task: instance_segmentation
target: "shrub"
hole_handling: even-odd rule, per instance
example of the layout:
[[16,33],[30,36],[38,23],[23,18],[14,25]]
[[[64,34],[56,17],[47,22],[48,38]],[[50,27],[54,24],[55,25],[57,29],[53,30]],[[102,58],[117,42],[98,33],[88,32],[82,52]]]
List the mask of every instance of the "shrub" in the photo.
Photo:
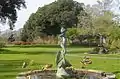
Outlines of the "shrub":
[[35,39],[32,43],[35,44],[57,44],[59,40],[56,35],[56,37],[54,36],[42,36],[44,37],[39,37]]
[[0,48],[1,48],[5,47],[5,42],[0,42]]
[[71,39],[79,35],[79,33],[78,28],[71,28],[67,29],[67,33],[66,31],[67,37],[69,39]]
[[17,45],[31,45],[32,43],[33,42],[28,42],[18,41],[14,41],[16,42],[12,42],[12,44]]

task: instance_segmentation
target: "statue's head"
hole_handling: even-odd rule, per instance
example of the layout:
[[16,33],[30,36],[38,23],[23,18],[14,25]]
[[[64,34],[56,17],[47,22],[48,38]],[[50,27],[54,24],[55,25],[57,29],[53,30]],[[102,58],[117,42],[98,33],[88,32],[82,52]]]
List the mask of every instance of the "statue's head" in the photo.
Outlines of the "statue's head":
[[61,27],[61,33],[65,33],[66,31],[65,27]]

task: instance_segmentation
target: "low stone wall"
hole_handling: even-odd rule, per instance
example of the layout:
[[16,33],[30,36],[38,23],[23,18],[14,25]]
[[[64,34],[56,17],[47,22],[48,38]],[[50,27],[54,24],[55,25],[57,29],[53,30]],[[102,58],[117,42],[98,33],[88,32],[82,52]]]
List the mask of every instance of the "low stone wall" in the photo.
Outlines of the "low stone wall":
[[[79,79],[83,78],[88,79],[115,79],[115,75],[111,73],[105,73],[102,71],[90,70],[80,69],[82,70],[78,69],[76,69],[74,70],[75,74],[72,74],[77,77],[73,78],[70,79]],[[15,78],[18,79],[57,79],[56,76],[56,70],[47,70],[43,71],[39,70],[33,70],[35,71],[30,71],[22,73],[19,73],[17,77]]]

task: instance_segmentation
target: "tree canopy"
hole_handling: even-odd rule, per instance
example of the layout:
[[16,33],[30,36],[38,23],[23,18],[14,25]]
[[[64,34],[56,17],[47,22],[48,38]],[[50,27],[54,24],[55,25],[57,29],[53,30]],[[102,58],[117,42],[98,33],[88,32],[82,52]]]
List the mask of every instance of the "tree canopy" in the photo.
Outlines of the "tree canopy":
[[14,25],[14,24],[17,20],[17,10],[16,12],[17,8],[19,11],[21,8],[22,7],[26,8],[25,1],[23,0],[0,0],[0,22],[3,24],[7,22],[8,22],[8,23],[10,27],[10,29],[13,29]]
[[31,15],[26,23],[25,23],[22,34],[22,38],[27,36],[27,37],[32,39],[33,38],[37,35],[40,35],[41,33],[49,35],[55,35],[55,36],[60,33],[60,27],[62,26],[66,28],[70,28],[74,26],[74,27],[77,26],[78,20],[78,15],[83,11],[84,11],[83,7],[81,6],[84,4],[71,0],[58,0],[48,5],[42,6],[44,7],[39,7],[36,13],[31,14]]

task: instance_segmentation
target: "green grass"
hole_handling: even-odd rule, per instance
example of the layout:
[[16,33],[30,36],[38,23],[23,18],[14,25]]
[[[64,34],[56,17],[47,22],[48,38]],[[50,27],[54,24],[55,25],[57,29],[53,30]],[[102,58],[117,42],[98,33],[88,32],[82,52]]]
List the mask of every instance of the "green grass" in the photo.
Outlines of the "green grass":
[[[3,79],[17,79],[15,78],[18,73],[34,69],[41,69],[42,66],[46,64],[53,64],[53,68],[56,68],[55,64],[55,60],[56,52],[60,50],[60,48],[55,46],[38,46],[22,47],[16,46],[18,47],[11,47],[13,46],[1,49],[0,53],[0,78]],[[87,69],[89,69],[102,70],[108,72],[112,72],[116,74],[118,78],[119,79],[120,79],[120,59],[110,59],[110,58],[120,58],[120,55],[88,55],[91,56],[93,62],[92,64],[87,66]],[[68,49],[67,47],[68,53],[67,58],[75,68],[81,68],[81,63],[80,65],[81,57],[84,56],[86,55],[82,53],[84,53],[91,50],[91,48],[77,47],[69,47]],[[34,60],[33,64],[28,66],[28,67],[24,69],[20,68],[22,67],[22,63],[25,61],[29,63],[30,63],[31,60]],[[105,57],[109,58],[109,59],[106,59]],[[100,58],[100,57],[104,57],[104,58]]]

